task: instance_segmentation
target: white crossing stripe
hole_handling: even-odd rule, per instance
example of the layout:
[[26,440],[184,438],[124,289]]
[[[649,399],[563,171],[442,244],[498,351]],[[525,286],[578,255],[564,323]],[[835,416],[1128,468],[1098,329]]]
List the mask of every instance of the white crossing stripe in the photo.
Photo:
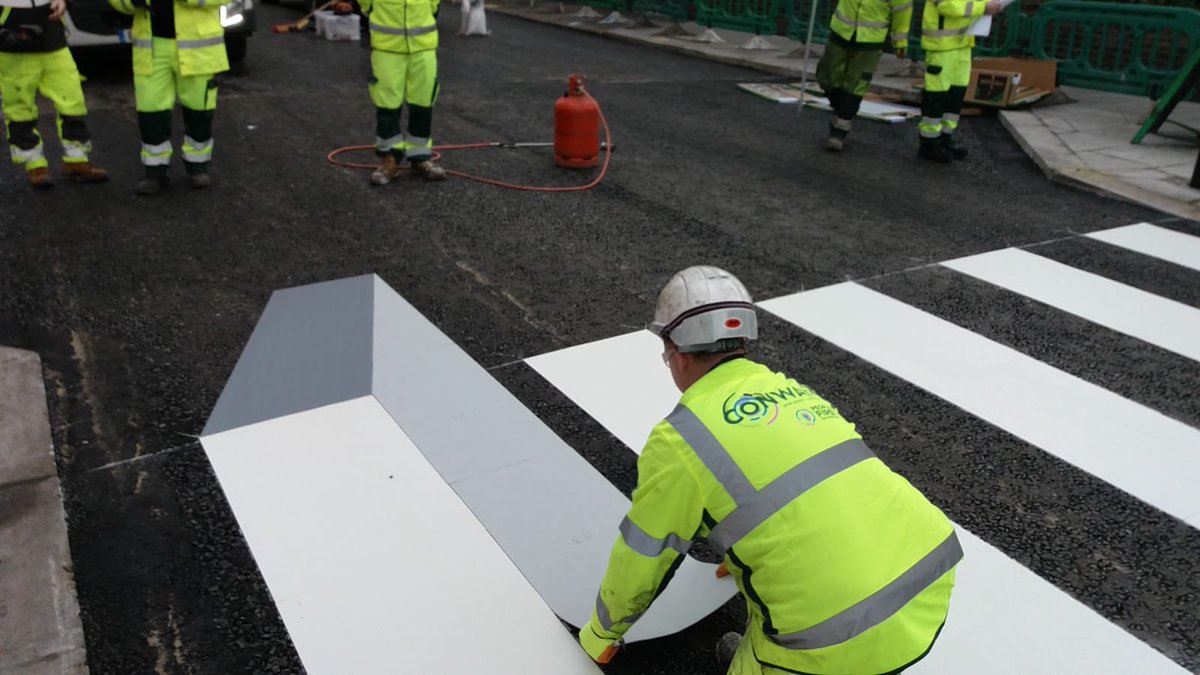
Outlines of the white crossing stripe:
[[1200,490],[1195,489],[1195,477],[1200,475],[1200,431],[986,338],[858,284],[849,282],[759,303],[762,308],[918,386],[1036,446],[1104,480],[1151,505],[1194,526],[1200,526]]
[[1020,294],[1107,327],[1196,360],[1200,360],[1200,309],[1019,249],[1010,248],[940,263],[946,267]]
[[521,675],[532,673],[594,674],[599,671],[485,529],[377,401],[368,396],[202,437],[202,443],[307,672],[317,675],[341,673],[477,673]]
[[[1137,673],[1141,675],[1184,675],[1186,670],[958,525],[965,558],[959,569],[947,625],[929,657],[905,672],[919,674],[968,673],[975,675],[1008,675],[1012,673]],[[527,363],[633,450],[639,451],[653,426],[671,411],[680,396],[660,358],[661,341],[646,330],[526,359]],[[882,328],[876,335],[886,341],[889,332]],[[870,317],[869,307],[862,314]]]
[[1146,223],[1140,223],[1091,233],[1085,236],[1174,263],[1200,272],[1200,237],[1190,235]]

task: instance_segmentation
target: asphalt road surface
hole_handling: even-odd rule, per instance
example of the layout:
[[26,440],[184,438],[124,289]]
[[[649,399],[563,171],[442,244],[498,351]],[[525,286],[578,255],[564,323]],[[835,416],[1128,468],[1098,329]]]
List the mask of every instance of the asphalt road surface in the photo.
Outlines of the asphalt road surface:
[[[1008,246],[1041,244],[1035,252],[1200,308],[1200,273],[1166,263],[1148,263],[1073,235],[1147,220],[1197,235],[1198,225],[1049,183],[994,119],[968,119],[962,132],[971,160],[948,167],[916,161],[916,127],[859,122],[843,156],[822,153],[826,116],[771,104],[734,88],[738,81],[770,79],[753,72],[492,14],[490,38],[456,38],[457,10],[442,11],[441,89],[434,116],[435,143],[551,140],[553,104],[570,72],[584,73],[611,126],[617,149],[604,184],[587,193],[541,194],[503,190],[461,180],[371,187],[366,172],[331,167],[324,156],[336,147],[372,142],[374,113],[366,92],[368,51],[357,45],[261,31],[251,40],[246,70],[221,79],[212,190],[191,193],[177,164],[175,186],[155,199],[134,197],[139,147],[129,70],[92,64],[88,91],[96,161],[113,170],[109,185],[66,185],[35,195],[12,166],[0,180],[0,344],[36,350],[43,360],[92,673],[294,673],[303,669],[197,440],[197,436],[272,290],[371,272],[379,274],[627,493],[635,485],[634,454],[522,362],[522,358],[627,332],[647,321],[659,288],[675,270],[704,262],[735,272],[760,299],[853,279],[1195,426],[1200,426],[1197,362],[930,264]],[[1200,669],[1200,533],[1007,433],[792,325],[767,316],[757,353],[768,365],[788,371],[836,403],[884,457],[965,527],[1190,670]],[[627,649],[612,673],[715,673],[710,647],[722,632],[740,628],[745,613],[738,599],[682,635]],[[547,149],[448,151],[445,166],[516,182],[557,186],[584,182],[591,174],[554,169]],[[260,26],[297,17],[298,7],[262,7]],[[985,446],[989,457],[959,449]]]

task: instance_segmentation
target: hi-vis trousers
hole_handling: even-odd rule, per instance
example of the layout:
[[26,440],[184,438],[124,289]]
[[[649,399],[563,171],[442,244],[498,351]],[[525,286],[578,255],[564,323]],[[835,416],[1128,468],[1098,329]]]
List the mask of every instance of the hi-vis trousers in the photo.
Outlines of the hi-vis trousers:
[[53,103],[58,114],[57,123],[59,137],[62,145],[64,163],[86,163],[91,147],[90,136],[84,120],[87,112],[79,73],[68,48],[49,52],[0,53],[0,95],[3,99],[3,111],[12,161],[30,171],[47,166],[41,135],[37,128],[39,113],[36,103],[36,96],[39,92]]
[[182,106],[185,135],[182,150],[183,160],[189,173],[201,173],[205,171],[213,153],[212,122],[217,102],[217,87],[212,74],[184,76],[180,73],[175,39],[153,37],[152,41],[153,69],[150,75],[134,77],[137,116],[142,143],[141,158],[148,175],[167,175],[173,150],[171,142],[171,115],[177,96]]
[[961,110],[971,75],[971,47],[964,47],[958,49],[926,52],[926,68],[924,92],[922,98],[922,118],[919,125],[921,139],[937,139],[941,134],[953,135],[958,128]]
[[[381,156],[390,152],[400,159],[405,157],[414,162],[430,158],[432,154],[432,109],[438,90],[436,49],[406,54],[372,49],[371,56],[372,74],[369,87],[371,99],[376,107],[376,151]],[[401,131],[401,111],[404,104],[409,106],[407,133]]]

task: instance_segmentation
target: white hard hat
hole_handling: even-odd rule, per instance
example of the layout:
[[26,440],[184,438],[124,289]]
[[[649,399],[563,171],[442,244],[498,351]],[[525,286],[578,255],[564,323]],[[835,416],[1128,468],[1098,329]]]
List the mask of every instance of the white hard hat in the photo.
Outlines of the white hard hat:
[[662,290],[657,301],[654,319],[647,328],[661,337],[670,339],[683,352],[727,351],[737,348],[739,340],[757,340],[757,319],[750,295],[742,283],[730,273],[714,266],[701,265],[687,268],[675,274]]

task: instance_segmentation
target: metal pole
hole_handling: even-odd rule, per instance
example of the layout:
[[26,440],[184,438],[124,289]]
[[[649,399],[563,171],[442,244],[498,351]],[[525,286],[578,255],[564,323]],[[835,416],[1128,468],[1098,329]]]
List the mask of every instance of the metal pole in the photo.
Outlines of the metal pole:
[[810,50],[819,0],[812,0],[812,6],[808,28],[807,36],[805,43],[802,71],[801,92],[798,108],[798,114],[804,109],[807,93],[808,67],[810,54]]

